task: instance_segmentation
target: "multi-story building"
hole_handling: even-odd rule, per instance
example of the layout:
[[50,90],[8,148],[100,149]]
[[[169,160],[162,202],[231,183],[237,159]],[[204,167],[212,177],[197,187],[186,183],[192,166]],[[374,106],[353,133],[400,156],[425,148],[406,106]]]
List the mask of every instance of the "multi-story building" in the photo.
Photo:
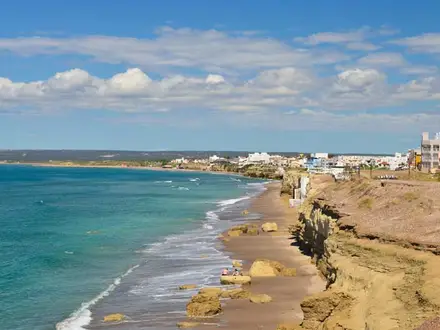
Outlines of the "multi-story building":
[[428,132],[423,132],[422,135],[421,147],[421,151],[422,171],[430,171],[437,170],[439,167],[440,139],[440,133],[436,133],[434,139],[430,139]]

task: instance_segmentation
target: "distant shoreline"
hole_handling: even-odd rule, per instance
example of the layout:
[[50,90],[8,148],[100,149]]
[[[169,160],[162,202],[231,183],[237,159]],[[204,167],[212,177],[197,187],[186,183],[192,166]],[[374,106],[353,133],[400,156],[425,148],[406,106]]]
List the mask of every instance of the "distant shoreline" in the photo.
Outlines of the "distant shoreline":
[[84,165],[76,164],[68,165],[62,164],[40,163],[12,163],[0,162],[0,165],[21,165],[39,167],[46,167],[69,168],[96,168],[119,169],[123,169],[146,170],[156,171],[173,172],[190,172],[199,173],[220,174],[224,175],[245,176],[242,174],[234,172],[220,171],[199,170],[191,169],[178,169],[174,168],[152,167],[131,166],[113,165]]

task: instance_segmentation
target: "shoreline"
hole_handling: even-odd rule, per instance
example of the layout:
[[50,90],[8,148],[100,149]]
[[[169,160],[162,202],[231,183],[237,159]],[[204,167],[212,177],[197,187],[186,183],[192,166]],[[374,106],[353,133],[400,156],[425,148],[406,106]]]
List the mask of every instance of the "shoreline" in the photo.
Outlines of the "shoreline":
[[[118,292],[120,281],[128,274],[138,272],[137,267],[143,267],[139,264],[131,268],[125,273],[117,278],[109,287],[83,306],[77,309],[67,318],[59,322],[57,329],[62,330],[74,329],[71,326],[81,325],[81,329],[106,329],[110,326],[116,329],[127,330],[128,322],[114,323],[103,323],[102,320],[106,315],[125,313],[124,308],[117,308],[110,312],[109,309],[104,313],[100,305],[108,292]],[[225,263],[221,260],[217,260],[218,263],[223,263],[223,267],[227,265],[232,260],[227,252],[223,248],[217,238],[217,235],[234,223],[234,219],[230,219],[220,220],[217,218],[223,209],[229,209],[238,214],[246,206],[240,205],[244,199],[249,202],[261,194],[260,188],[247,199],[248,191],[238,197],[219,200],[214,207],[206,212],[204,220],[195,228],[175,234],[168,235],[163,237],[159,240],[152,243],[146,248],[147,250],[154,249],[154,245],[161,245],[166,244],[168,238],[188,235],[192,235],[203,228],[209,229],[204,226],[214,220],[213,226],[216,223],[229,222],[219,226],[223,228],[208,239],[204,246],[209,249],[214,248],[219,254],[220,259],[225,258],[229,260]],[[137,323],[139,327],[147,326],[147,321],[142,320],[142,315],[140,314],[133,317],[128,316],[127,319],[131,322]],[[200,258],[200,261],[192,261],[193,263],[198,262],[203,266],[204,260],[208,259],[208,254],[194,254],[189,258]],[[207,285],[216,285],[204,277],[201,283],[197,283],[197,288],[203,288],[205,280],[210,283]],[[182,283],[172,287],[168,287],[170,294],[180,286],[187,283]],[[180,291],[180,294],[191,294],[191,291]],[[170,317],[171,322],[177,322],[179,318],[174,318]],[[268,184],[262,181],[260,186],[265,186]],[[255,188],[249,188],[251,192],[255,192]],[[214,219],[210,219],[210,214],[214,214]],[[215,274],[211,274],[215,282],[216,278]],[[233,201],[233,203],[222,204],[221,203]],[[152,321],[148,319],[148,324]],[[191,280],[187,282],[193,283]],[[219,270],[222,267],[218,266]],[[165,329],[172,329],[168,327]]]
[[[162,171],[167,172],[179,172],[200,173],[204,173],[222,175],[232,175],[234,176],[247,177],[243,174],[235,172],[221,171],[210,171],[190,169],[162,168],[164,167],[138,167],[134,166],[130,167],[118,165],[78,165],[80,164],[72,165],[55,164],[45,163],[12,163],[0,162],[0,165],[21,166],[45,167],[64,168],[90,168],[117,169],[140,170]],[[257,179],[264,179],[262,178],[254,178]]]
[[[302,254],[298,247],[294,246],[288,231],[289,225],[296,223],[298,214],[295,209],[288,208],[288,198],[280,196],[280,183],[270,183],[265,185],[267,190],[252,199],[249,210],[251,214],[257,213],[261,217],[257,220],[244,222],[260,226],[266,222],[275,222],[278,226],[278,231],[271,233],[260,232],[258,236],[250,236],[244,235],[236,237],[228,237],[224,234],[225,239],[221,239],[224,247],[223,251],[233,260],[238,260],[242,262],[245,275],[254,261],[259,258],[267,259],[280,262],[287,267],[295,268],[298,274],[294,277],[271,277],[267,278],[253,277],[251,286],[245,288],[253,294],[267,294],[274,300],[266,304],[251,303],[248,299],[230,299],[223,301],[223,312],[219,315],[212,318],[197,326],[196,329],[208,330],[212,328],[212,322],[226,329],[237,329],[246,330],[255,329],[256,325],[260,329],[276,329],[277,325],[284,324],[300,324],[303,319],[303,315],[300,304],[306,296],[323,291],[326,284],[315,266],[311,264],[310,258]],[[191,322],[190,318],[186,319]]]

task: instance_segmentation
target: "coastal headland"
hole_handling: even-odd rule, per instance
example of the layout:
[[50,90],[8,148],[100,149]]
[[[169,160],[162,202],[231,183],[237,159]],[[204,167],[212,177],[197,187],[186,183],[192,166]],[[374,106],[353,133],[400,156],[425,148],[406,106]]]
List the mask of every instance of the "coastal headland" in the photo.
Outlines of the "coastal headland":
[[[440,230],[438,220],[439,185],[434,182],[401,181],[387,182],[365,179],[342,182],[335,182],[332,177],[324,175],[311,176],[311,188],[307,198],[300,207],[288,208],[288,195],[280,195],[280,190],[286,190],[286,182],[269,184],[266,191],[255,200],[249,211],[261,214],[261,219],[241,228],[233,228],[221,236],[226,251],[243,266],[243,275],[250,275],[251,283],[242,285],[241,289],[245,291],[233,299],[226,293],[228,286],[217,294],[222,308],[208,318],[188,317],[186,325],[200,329],[212,329],[213,324],[225,329],[274,329],[282,330],[305,329],[390,330],[439,329],[440,301]],[[265,231],[263,225],[268,222],[277,224],[274,230]],[[252,294],[265,297],[264,303],[256,303],[252,298]],[[284,268],[297,270],[286,275],[282,272]],[[206,297],[206,292],[201,292],[201,297]]]

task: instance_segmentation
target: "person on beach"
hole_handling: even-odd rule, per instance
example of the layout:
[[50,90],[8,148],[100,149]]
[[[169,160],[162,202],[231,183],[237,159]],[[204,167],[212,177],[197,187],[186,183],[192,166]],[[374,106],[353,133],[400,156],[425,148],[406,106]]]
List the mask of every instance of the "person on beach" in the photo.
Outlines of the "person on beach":
[[233,274],[233,276],[241,276],[242,275],[240,271],[237,269],[236,268]]
[[229,275],[229,271],[228,268],[227,268],[223,269],[223,270],[221,275],[224,276],[228,276]]

